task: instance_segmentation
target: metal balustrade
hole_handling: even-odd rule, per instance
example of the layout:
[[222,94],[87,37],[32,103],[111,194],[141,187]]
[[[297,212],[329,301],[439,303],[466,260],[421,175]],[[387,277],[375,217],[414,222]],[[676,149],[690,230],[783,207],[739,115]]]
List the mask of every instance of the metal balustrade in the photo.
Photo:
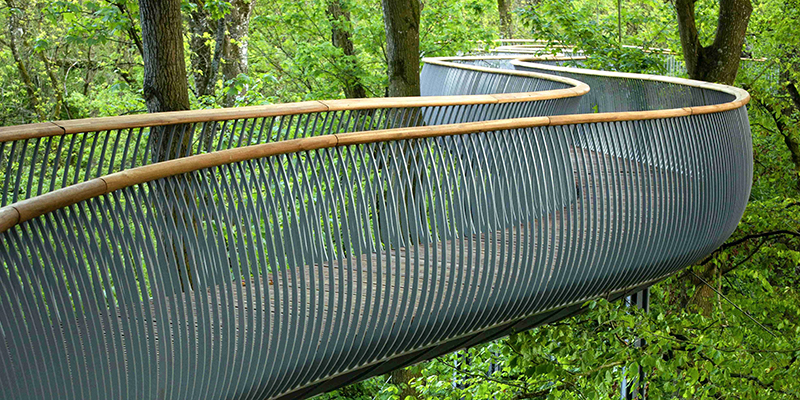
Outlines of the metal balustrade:
[[[335,100],[248,107],[224,110],[209,110],[69,121],[0,128],[0,206],[6,205],[107,174],[168,159],[264,143],[329,134],[421,125],[437,125],[498,119],[575,113],[578,97],[589,88],[580,82],[553,76],[528,73],[491,73],[466,65],[456,66],[443,63],[438,74],[430,73],[445,82],[470,82],[473,90],[459,94],[486,95],[459,98]],[[444,85],[431,95],[451,95]],[[501,96],[522,93],[521,96]]]
[[[596,85],[585,95],[578,84],[549,96],[514,101],[514,90],[539,91],[537,83],[514,79],[514,72],[431,58],[422,71],[426,94],[449,94],[454,96],[407,100],[437,102],[393,112],[411,116],[406,123],[314,123],[331,117],[331,110],[285,116],[246,117],[253,130],[220,129],[212,147],[191,147],[194,155],[159,163],[148,163],[144,138],[130,149],[143,157],[123,164],[108,156],[89,157],[93,164],[81,167],[76,183],[0,208],[0,391],[10,398],[303,398],[406,365],[577,313],[586,300],[601,296],[614,300],[666,277],[708,255],[733,232],[747,203],[752,175],[752,149],[744,91],[730,87],[662,77],[605,74],[576,70],[554,71]],[[308,122],[269,138],[260,127],[300,116]],[[36,176],[46,157],[38,156],[5,171]],[[634,112],[573,114],[587,102]],[[84,129],[112,141],[132,128],[117,126],[112,129]],[[192,121],[179,121],[197,137],[198,126],[218,126],[189,111]],[[496,89],[509,96],[464,105],[468,95],[485,95]],[[70,133],[9,142],[28,149],[26,141],[73,140]],[[359,114],[342,103],[342,115]]]
[[[570,46],[558,45],[551,45],[543,42],[538,44],[520,45],[502,45],[492,48],[492,55],[500,54],[511,55],[521,58],[534,57],[537,64],[545,64],[576,67],[581,67],[586,58],[583,52]],[[743,74],[750,79],[763,79],[770,82],[778,82],[780,74],[780,69],[776,64],[765,58],[748,58],[744,57],[740,59],[739,74]],[[624,45],[623,47],[631,49],[639,49],[658,58],[661,64],[660,72],[669,76],[686,77],[687,72],[681,55],[668,49],[644,49],[638,46]],[[559,51],[557,59],[551,56],[553,51]]]
[[[593,90],[581,97],[578,113],[641,111],[701,106],[711,104],[722,104],[736,100],[736,94],[724,92],[707,87],[687,86],[677,82],[673,83],[644,78],[648,75],[637,74],[615,73],[586,69],[578,69],[560,66],[528,62],[524,59],[516,59],[509,62],[514,68],[525,71],[547,72],[561,76],[576,78],[588,84]],[[647,139],[650,134],[641,135],[637,132],[631,132],[631,139],[637,144],[627,149],[617,148],[606,148],[603,152],[685,173],[692,173],[693,167],[674,157],[658,159],[652,157],[648,151],[638,151],[649,147],[640,141]],[[603,147],[602,143],[582,142],[581,146],[588,149],[599,149]],[[660,134],[670,134],[670,130],[663,130]],[[695,173],[702,174],[707,172],[694,169]],[[746,115],[742,115],[746,120],[742,123],[747,124]]]
[[641,79],[647,75],[637,74],[615,73],[542,64],[525,62],[524,59],[511,61],[512,65],[519,70],[528,71],[545,72],[560,76],[576,78],[588,84],[592,90],[580,99],[579,113],[619,112],[630,111],[641,111],[700,106],[710,104],[720,104],[733,101],[736,95],[709,88],[699,87],[646,79]]

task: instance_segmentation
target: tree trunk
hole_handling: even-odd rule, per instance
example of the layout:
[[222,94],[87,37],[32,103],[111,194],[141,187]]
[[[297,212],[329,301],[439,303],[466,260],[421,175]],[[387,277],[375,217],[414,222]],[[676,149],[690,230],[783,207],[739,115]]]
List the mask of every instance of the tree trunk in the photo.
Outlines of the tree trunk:
[[393,384],[399,387],[400,391],[398,395],[400,399],[405,399],[409,396],[416,399],[420,397],[420,395],[415,388],[411,386],[411,381],[422,376],[421,372],[415,371],[415,367],[406,367],[404,368],[396,369],[390,373],[391,380]]
[[196,97],[201,97],[208,94],[209,82],[211,78],[212,48],[208,42],[208,38],[205,36],[208,32],[213,37],[215,32],[210,29],[211,26],[216,26],[217,24],[210,16],[205,8],[202,0],[195,1],[196,8],[189,15],[189,19],[190,41],[192,74],[194,79],[194,89]]
[[511,15],[509,9],[509,2],[512,0],[497,0],[498,10],[500,22],[501,29],[501,33],[504,39],[513,39],[513,23]]
[[150,113],[155,112],[189,110],[188,87],[184,57],[183,46],[180,0],[139,0],[143,40],[144,77],[143,88],[147,108]]
[[[713,309],[713,298],[715,294],[712,288],[707,285],[700,280],[694,277],[690,278],[690,280],[695,287],[695,292],[690,301],[690,303],[695,305],[701,314],[706,317],[711,317]],[[717,268],[712,265],[708,265],[700,271],[697,275],[704,277],[703,279],[711,284],[714,282],[717,274]]]
[[[188,84],[184,57],[181,12],[181,0],[139,0],[143,47],[144,76],[143,89],[146,106],[150,113],[189,110]],[[151,161],[156,162],[191,155],[192,124],[176,124],[151,128],[150,134],[151,152]],[[178,274],[182,290],[187,290],[193,286],[192,268],[185,245],[176,240],[163,236],[162,240],[167,248],[171,248],[178,266]],[[195,229],[192,225],[196,224],[193,215],[187,215],[187,207],[182,207],[177,204],[166,204],[162,212],[164,216],[171,215],[177,223],[185,223],[188,229]],[[177,198],[192,199],[195,195],[190,190],[191,184],[184,188],[174,188],[185,192]],[[188,280],[184,281],[184,270]]]
[[216,79],[221,61],[225,38],[226,24],[226,18],[221,18],[216,23],[216,29],[215,34],[216,40],[213,55],[208,74],[206,93],[211,94],[215,93]]
[[738,69],[748,23],[752,10],[751,0],[720,0],[720,7],[716,34],[713,43],[709,46],[704,47],[700,42],[695,20],[695,0],[675,0],[675,7],[678,18],[678,24],[684,58],[689,77],[693,79],[730,84],[734,82]]
[[[139,0],[142,30],[144,71],[143,91],[148,112],[176,111],[189,109],[188,87],[184,57],[180,0]],[[192,135],[184,134],[185,127],[172,126],[161,129],[154,129],[151,133],[154,148],[152,153],[153,161],[161,161],[183,155],[188,155],[189,143]],[[172,137],[180,134],[179,138]]]
[[354,45],[351,36],[351,23],[349,10],[345,6],[341,0],[329,0],[327,8],[327,16],[331,24],[332,44],[343,51],[344,59],[342,63],[344,67],[341,73],[341,78],[346,98],[367,98],[366,91],[359,77],[360,68],[356,56]]
[[[39,103],[34,84],[31,79],[28,68],[19,52],[19,47],[16,38],[23,31],[19,24],[17,13],[12,11],[8,15],[8,45],[20,76],[28,96],[30,108],[33,114],[39,115],[39,119],[43,117],[38,109]],[[12,10],[17,8],[12,0],[6,0],[6,5]]]
[[[230,12],[225,18],[226,20],[227,35],[224,44],[224,56],[225,62],[222,67],[223,81],[228,82],[239,76],[239,74],[246,74],[248,70],[248,42],[247,37],[249,29],[249,24],[252,13],[252,4],[253,0],[232,0]],[[241,91],[234,93],[230,91],[226,93],[224,105],[228,107],[233,106],[237,95],[243,95],[247,89],[245,86]]]
[[53,119],[61,119],[61,113],[64,102],[63,97],[61,93],[61,86],[56,76],[54,71],[54,67],[50,61],[45,55],[44,52],[39,52],[39,56],[45,67],[46,74],[47,74],[49,79],[50,79],[56,101],[53,112]]
[[[196,0],[196,9],[190,14],[189,23],[191,34],[190,47],[192,51],[191,61],[195,85],[195,92],[198,97],[213,94],[218,74],[221,68],[223,82],[228,82],[236,78],[241,74],[246,74],[248,70],[248,42],[249,24],[252,13],[252,0],[235,0],[230,2],[231,6],[229,12],[222,18],[216,21],[204,8],[203,0]],[[237,95],[243,95],[247,87],[236,93],[226,92],[222,102],[224,106],[229,107],[234,105]],[[213,47],[209,44],[208,37],[215,38]]]
[[420,6],[419,0],[382,0],[387,46],[388,74],[389,78],[388,97],[415,96],[420,96],[419,61],[419,40]]

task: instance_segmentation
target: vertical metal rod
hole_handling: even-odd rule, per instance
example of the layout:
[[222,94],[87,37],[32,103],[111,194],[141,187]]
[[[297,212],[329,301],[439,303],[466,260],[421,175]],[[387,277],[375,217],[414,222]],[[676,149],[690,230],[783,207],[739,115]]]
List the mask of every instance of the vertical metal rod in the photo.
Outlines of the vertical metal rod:
[[[629,383],[623,377],[623,382],[621,386],[623,399],[628,400],[647,400],[647,388],[646,375],[643,367],[639,364],[637,377]],[[650,302],[650,288],[646,287],[640,291],[633,294],[625,299],[625,304],[629,307],[634,307],[648,313]],[[635,347],[646,347],[646,340],[639,338],[635,340]]]

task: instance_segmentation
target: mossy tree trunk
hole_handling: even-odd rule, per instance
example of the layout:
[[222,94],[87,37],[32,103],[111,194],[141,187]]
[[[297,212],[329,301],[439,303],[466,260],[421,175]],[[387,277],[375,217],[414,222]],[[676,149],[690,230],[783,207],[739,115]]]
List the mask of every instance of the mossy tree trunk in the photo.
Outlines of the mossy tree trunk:
[[[233,0],[231,3],[231,9],[229,14],[225,16],[226,22],[226,30],[223,51],[225,63],[222,66],[222,73],[224,82],[231,82],[241,74],[247,74],[248,70],[248,39],[249,25],[252,13],[253,5],[253,0]],[[223,103],[226,107],[232,107],[235,102],[236,96],[241,96],[247,91],[247,87],[245,86],[237,91],[228,91],[225,96]]]
[[355,48],[351,35],[352,28],[349,10],[343,0],[328,0],[326,13],[327,17],[331,24],[332,45],[342,50],[345,58],[342,63],[344,67],[340,73],[344,91],[347,98],[366,98],[367,96],[365,88],[362,83],[360,77],[360,68],[356,56]]
[[382,0],[386,38],[386,51],[388,66],[388,75],[389,79],[387,93],[388,97],[420,96],[420,86],[419,30],[420,22],[420,0]]
[[693,79],[728,84],[732,84],[737,74],[749,19],[753,9],[750,0],[720,0],[720,4],[716,35],[712,44],[706,47],[701,44],[695,19],[695,0],[675,0],[675,7],[678,19],[678,25],[684,59],[689,77]]
[[497,0],[498,9],[500,24],[500,30],[502,35],[504,39],[513,39],[513,23],[509,5],[512,0]]

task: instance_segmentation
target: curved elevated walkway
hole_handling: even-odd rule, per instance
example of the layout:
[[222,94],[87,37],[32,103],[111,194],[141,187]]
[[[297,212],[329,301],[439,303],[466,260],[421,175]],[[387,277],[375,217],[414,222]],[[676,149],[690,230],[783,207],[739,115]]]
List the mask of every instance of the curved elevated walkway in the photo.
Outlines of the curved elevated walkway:
[[752,174],[750,133],[745,106],[750,96],[741,89],[680,79],[565,68],[501,55],[424,60],[422,98],[342,100],[59,122],[0,128],[0,186],[4,187],[0,221],[0,392],[12,398],[302,398],[392,369],[568,316],[594,297],[618,298],[666,277],[708,255],[734,231],[747,202]]

